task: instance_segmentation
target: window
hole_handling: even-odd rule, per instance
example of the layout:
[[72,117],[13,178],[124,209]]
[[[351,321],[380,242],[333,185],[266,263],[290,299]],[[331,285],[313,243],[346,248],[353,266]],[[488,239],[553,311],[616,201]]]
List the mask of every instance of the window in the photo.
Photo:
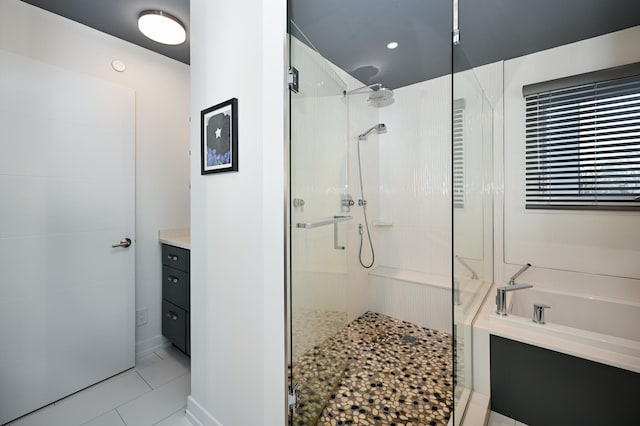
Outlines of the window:
[[464,157],[464,111],[465,103],[464,99],[455,99],[453,106],[453,140],[452,144],[453,156],[453,206],[460,209],[464,208],[465,198],[465,180]]
[[526,209],[567,209],[640,210],[640,63],[610,69],[523,87],[526,104]]

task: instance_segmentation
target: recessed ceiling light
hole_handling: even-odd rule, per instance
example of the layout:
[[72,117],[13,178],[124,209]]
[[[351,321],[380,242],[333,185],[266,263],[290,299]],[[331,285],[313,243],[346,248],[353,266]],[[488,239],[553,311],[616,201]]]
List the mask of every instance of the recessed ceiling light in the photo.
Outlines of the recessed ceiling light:
[[140,31],[147,37],[159,43],[170,45],[177,45],[183,43],[186,39],[186,31],[183,24],[175,17],[165,12],[157,10],[148,10],[141,13],[138,20],[138,26]]
[[394,49],[398,47],[398,42],[392,41],[394,42],[389,42],[386,47],[389,49]]

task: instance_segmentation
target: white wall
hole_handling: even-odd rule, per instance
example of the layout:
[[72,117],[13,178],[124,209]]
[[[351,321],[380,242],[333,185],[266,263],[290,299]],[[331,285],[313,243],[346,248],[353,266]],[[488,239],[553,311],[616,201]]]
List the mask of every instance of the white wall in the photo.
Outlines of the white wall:
[[393,225],[380,228],[379,257],[378,263],[385,266],[447,276],[451,273],[451,76],[445,76],[394,90],[395,102],[391,105],[380,109],[380,121],[387,125],[387,133],[378,137],[380,154],[380,219]]
[[517,58],[504,62],[504,146],[497,147],[504,151],[504,228],[499,230],[499,242],[504,248],[504,272],[500,280],[504,281],[523,264],[529,262],[535,267],[523,275],[520,280],[548,287],[581,289],[587,275],[589,281],[600,281],[598,292],[605,292],[615,284],[635,280],[637,288],[640,277],[640,215],[636,212],[590,211],[546,211],[524,210],[524,100],[522,94],[522,85],[535,83],[640,61],[640,52],[637,47],[640,40],[640,26]]
[[[149,322],[135,331],[138,351],[163,342],[161,335],[161,275],[160,248],[157,238],[157,229],[189,226],[188,122],[189,112],[189,66],[32,6],[17,0],[3,0],[0,4],[0,49],[47,63],[59,67],[109,81],[135,90],[136,106],[136,308],[148,307]],[[118,73],[111,68],[112,59],[119,59],[127,65],[126,72]]]
[[[191,60],[192,104],[191,146],[193,154],[191,164],[192,190],[191,218],[192,240],[191,276],[191,395],[188,402],[188,415],[205,425],[283,425],[285,416],[284,289],[284,126],[286,1],[211,2],[207,0],[191,0]],[[238,130],[239,172],[200,176],[200,129],[199,111],[233,97],[238,98]]]

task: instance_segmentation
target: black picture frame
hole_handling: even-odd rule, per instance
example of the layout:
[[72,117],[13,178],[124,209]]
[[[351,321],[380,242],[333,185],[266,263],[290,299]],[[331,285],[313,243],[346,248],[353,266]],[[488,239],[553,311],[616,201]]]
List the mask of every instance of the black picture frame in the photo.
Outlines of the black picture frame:
[[237,134],[238,124],[238,98],[233,98],[213,106],[201,111],[201,175],[216,173],[238,171],[238,138]]

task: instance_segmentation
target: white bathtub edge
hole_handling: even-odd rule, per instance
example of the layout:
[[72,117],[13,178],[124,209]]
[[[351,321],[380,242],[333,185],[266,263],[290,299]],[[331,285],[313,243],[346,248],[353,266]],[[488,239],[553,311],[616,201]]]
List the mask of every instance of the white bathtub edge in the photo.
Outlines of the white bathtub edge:
[[[495,310],[495,301],[493,297],[487,297],[473,326],[486,330],[488,335],[492,334],[574,356],[636,372],[640,372],[640,358],[623,354],[581,343],[568,341],[554,336],[545,336],[537,332],[515,326],[506,321],[500,321],[491,318]],[[494,284],[488,292],[496,292],[497,286]],[[488,360],[489,354],[485,354]]]

